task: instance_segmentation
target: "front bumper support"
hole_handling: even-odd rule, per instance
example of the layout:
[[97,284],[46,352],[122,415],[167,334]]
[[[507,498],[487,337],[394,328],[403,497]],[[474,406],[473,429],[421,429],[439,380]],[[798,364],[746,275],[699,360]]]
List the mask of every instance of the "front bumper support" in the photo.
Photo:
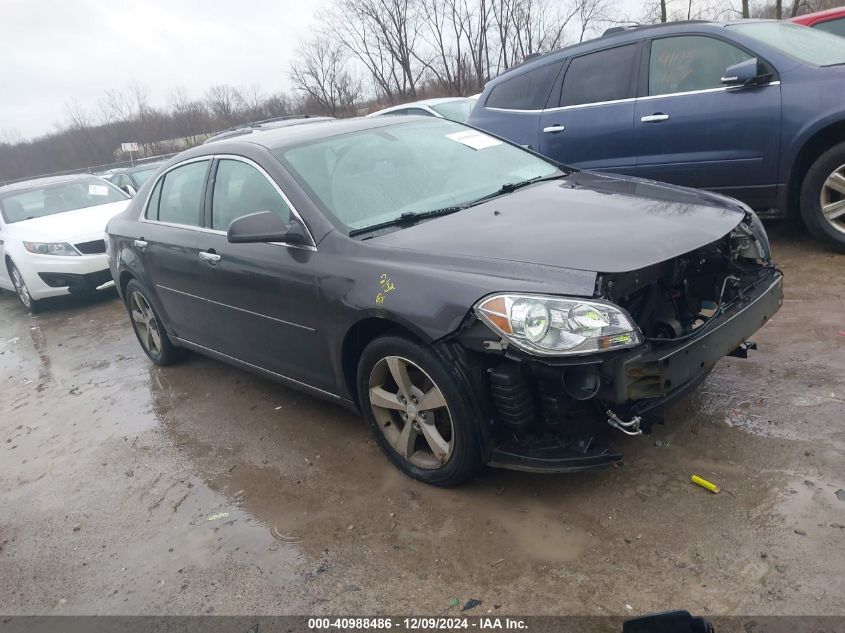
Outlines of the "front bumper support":
[[774,279],[767,277],[747,293],[745,300],[739,300],[718,317],[718,321],[701,334],[673,345],[653,346],[616,359],[612,366],[613,401],[621,403],[652,398],[662,398],[693,381],[711,369],[718,361],[736,350],[777,312],[783,302],[782,276],[776,272]]

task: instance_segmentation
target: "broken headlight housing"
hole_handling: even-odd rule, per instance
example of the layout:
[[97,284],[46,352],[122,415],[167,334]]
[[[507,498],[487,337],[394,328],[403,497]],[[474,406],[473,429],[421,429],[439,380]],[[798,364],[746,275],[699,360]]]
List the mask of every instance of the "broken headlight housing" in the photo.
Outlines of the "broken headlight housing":
[[549,356],[583,354],[633,347],[641,343],[641,336],[638,328],[624,310],[610,303],[602,301],[541,295],[507,294],[488,296],[474,306],[475,315],[496,332],[519,348],[529,353]]

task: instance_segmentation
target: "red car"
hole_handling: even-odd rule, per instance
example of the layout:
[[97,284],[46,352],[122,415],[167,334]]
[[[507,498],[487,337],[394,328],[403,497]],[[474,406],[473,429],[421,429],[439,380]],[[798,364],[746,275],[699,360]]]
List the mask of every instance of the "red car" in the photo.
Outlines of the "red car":
[[810,27],[815,28],[837,35],[845,37],[845,7],[838,7],[795,17],[790,21]]

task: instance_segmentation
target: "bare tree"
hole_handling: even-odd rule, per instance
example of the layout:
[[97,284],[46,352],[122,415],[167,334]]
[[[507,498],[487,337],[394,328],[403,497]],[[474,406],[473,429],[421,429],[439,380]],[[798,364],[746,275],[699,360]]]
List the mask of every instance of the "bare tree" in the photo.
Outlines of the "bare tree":
[[174,132],[183,139],[186,147],[194,146],[198,141],[198,137],[211,128],[207,109],[203,103],[190,98],[184,88],[178,87],[171,92],[170,103],[170,113]]
[[372,77],[377,92],[389,101],[415,96],[418,82],[425,68],[420,65],[414,52],[417,42],[420,24],[419,0],[334,0],[332,8],[321,16],[321,21],[327,25],[325,35],[336,42],[342,43],[367,70]]
[[23,136],[18,128],[10,127],[0,129],[0,144],[13,145],[23,142]]
[[266,118],[265,106],[267,99],[260,87],[256,84],[251,85],[241,89],[241,115],[252,122]]
[[104,94],[98,101],[98,113],[100,122],[104,125],[110,125],[120,122],[124,122],[130,119],[132,115],[132,110],[129,102],[126,97],[120,90],[114,89],[107,89]]
[[212,114],[223,122],[229,124],[233,123],[237,116],[241,107],[242,102],[242,98],[239,91],[234,87],[223,84],[210,87],[206,93],[205,101]]
[[269,96],[264,104],[265,111],[268,117],[272,118],[286,116],[293,114],[294,107],[288,95],[284,93],[279,93]]
[[[559,48],[566,43],[566,31],[575,17],[582,13],[584,0],[576,0],[565,6],[561,3],[550,0],[493,0],[492,5],[492,17],[498,51],[498,62],[496,70],[501,71],[523,62],[527,57]],[[591,14],[588,9],[584,15]]]
[[580,29],[578,41],[583,42],[586,35],[597,23],[606,22],[608,7],[605,0],[577,0],[576,4],[578,21]]
[[80,104],[78,100],[74,98],[65,103],[65,108],[71,128],[78,129],[85,129],[91,126],[91,120],[90,115],[86,109]]
[[298,55],[291,67],[291,80],[296,88],[309,96],[323,112],[332,116],[337,116],[353,109],[360,96],[361,88],[360,82],[347,71],[346,52],[339,43],[334,42],[325,36],[318,36],[313,39],[303,43],[298,50]]

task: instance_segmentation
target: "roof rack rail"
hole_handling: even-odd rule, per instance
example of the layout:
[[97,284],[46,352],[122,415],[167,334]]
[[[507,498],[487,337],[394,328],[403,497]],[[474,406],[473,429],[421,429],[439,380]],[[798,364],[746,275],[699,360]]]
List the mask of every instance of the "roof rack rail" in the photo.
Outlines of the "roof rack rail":
[[661,22],[650,24],[634,24],[617,26],[611,27],[605,30],[600,37],[604,37],[637,29],[650,28],[658,29],[660,28],[683,24],[697,24],[708,23],[708,20],[681,20],[677,21]]

